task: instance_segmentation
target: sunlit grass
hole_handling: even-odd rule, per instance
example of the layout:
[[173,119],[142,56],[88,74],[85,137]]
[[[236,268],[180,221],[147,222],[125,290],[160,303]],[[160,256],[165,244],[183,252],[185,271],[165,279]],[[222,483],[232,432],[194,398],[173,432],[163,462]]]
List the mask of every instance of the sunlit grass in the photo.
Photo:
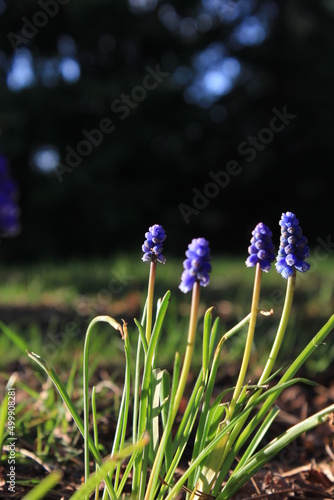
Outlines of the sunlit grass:
[[[28,457],[18,450],[18,462],[28,465],[38,458],[47,468],[51,456],[59,464],[83,459],[80,450],[81,438],[59,396],[38,366],[31,366],[25,350],[40,353],[61,376],[61,380],[80,413],[83,413],[82,372],[82,353],[85,332],[92,317],[112,311],[117,320],[127,319],[129,335],[134,346],[137,333],[134,318],[140,314],[147,291],[147,266],[141,262],[140,256],[124,255],[109,259],[71,260],[66,262],[0,267],[0,306],[0,385],[5,385],[10,374],[15,373],[17,391],[21,399],[17,407],[17,435],[25,439],[25,447],[36,452]],[[311,339],[314,333],[333,311],[334,289],[334,258],[317,263],[317,269],[302,276],[297,283],[295,298],[279,362],[293,360],[294,354]],[[123,391],[124,360],[124,344],[119,335],[111,335],[107,326],[99,323],[91,341],[89,365],[89,378],[94,380],[98,404],[97,413],[102,438],[99,445],[102,455],[107,455],[109,434],[115,430],[111,416],[118,415]],[[253,283],[253,273],[246,269],[242,257],[212,258],[213,270],[210,285],[201,295],[198,332],[203,332],[203,314],[213,304],[213,316],[220,316],[220,336],[249,312]],[[176,350],[183,359],[190,307],[189,301],[178,288],[183,259],[169,258],[165,266],[159,266],[159,279],[156,285],[156,298],[170,288],[173,298],[163,325],[156,356],[161,369],[171,369]],[[257,368],[263,365],[283,307],[285,284],[277,273],[263,274],[260,308],[274,311],[271,316],[264,318],[259,317],[255,333],[250,370],[257,377]],[[242,331],[230,339],[218,371],[218,380],[224,385],[224,377],[234,375],[239,368],[246,332]],[[304,366],[309,377],[326,371],[334,361],[334,342],[329,336],[326,346],[321,345]],[[196,337],[191,378],[202,363],[201,334]]]
[[[31,349],[45,354],[54,364],[70,365],[73,353],[82,349],[83,334],[90,318],[97,314],[110,313],[120,319],[125,316],[129,323],[129,334],[135,331],[132,314],[127,315],[126,310],[131,301],[133,310],[142,308],[147,288],[147,266],[143,265],[140,255],[115,255],[109,259],[70,260],[63,262],[43,262],[30,265],[0,266],[0,318],[22,336]],[[314,262],[310,272],[298,277],[294,306],[289,324],[284,355],[288,355],[297,347],[300,334],[305,341],[309,338],[305,325],[305,317],[313,332],[333,310],[334,300],[334,258]],[[249,311],[253,277],[253,273],[246,269],[241,256],[213,256],[212,262],[213,270],[210,285],[201,296],[202,311],[213,304],[216,314],[220,316],[222,327],[228,328],[235,318],[242,318]],[[160,353],[162,366],[169,366],[179,343],[180,336],[185,335],[189,305],[177,287],[182,269],[182,258],[168,258],[166,265],[160,265],[156,292],[161,296],[167,288],[178,297],[177,306],[172,303],[166,326],[167,337],[162,333]],[[270,327],[280,315],[283,306],[284,284],[279,273],[271,272],[263,276],[260,306],[266,310],[274,309],[273,318],[257,325],[254,347],[259,361],[266,350],[263,333],[270,335]],[[96,355],[96,363],[121,365],[122,344],[117,339],[107,340],[108,335],[101,327],[101,333],[92,344],[92,360]],[[0,353],[0,367],[5,367],[22,355],[5,335],[0,335]],[[325,356],[314,356],[308,365],[311,370],[325,370],[334,358],[334,346],[328,345]],[[231,340],[228,356],[231,361],[238,359],[243,339],[239,337]],[[195,351],[194,363],[201,362]]]

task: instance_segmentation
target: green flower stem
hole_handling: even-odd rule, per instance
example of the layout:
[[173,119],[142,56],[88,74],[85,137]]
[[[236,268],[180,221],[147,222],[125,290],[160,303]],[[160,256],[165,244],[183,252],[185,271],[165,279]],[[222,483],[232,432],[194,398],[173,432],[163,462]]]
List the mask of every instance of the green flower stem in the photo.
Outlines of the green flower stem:
[[148,344],[151,336],[152,326],[153,305],[154,297],[154,291],[156,272],[156,265],[157,265],[156,261],[152,261],[150,265],[150,271],[148,287],[147,304],[146,328],[146,338]]
[[275,362],[284,337],[288,322],[291,310],[294,294],[296,278],[296,270],[294,269],[293,275],[288,278],[287,283],[287,287],[284,305],[279,325],[277,332],[271,351],[264,369],[262,374],[259,380],[258,385],[262,385],[270,375]]
[[[166,445],[168,434],[169,434],[173,424],[182,398],[189,373],[194,346],[196,332],[200,294],[200,285],[198,281],[196,281],[193,287],[189,325],[186,351],[181,374],[176,392],[175,397],[171,398],[171,404],[170,417],[168,420],[168,426],[166,426],[162,435],[153,466],[152,471],[155,471],[160,461]],[[146,491],[145,500],[151,499],[152,491],[154,492],[153,482],[154,478],[151,472],[149,483]]]
[[[256,323],[261,285],[262,270],[258,262],[256,266],[252,302],[245,348],[242,362],[238,378],[228,410],[226,419],[219,431],[230,422],[233,416],[237,401],[240,395],[249,364]],[[212,453],[208,457],[202,469],[197,485],[197,489],[204,493],[209,493],[215,480],[217,473],[221,468],[229,449],[228,442],[229,434],[225,434],[222,438]]]
[[[261,386],[269,376],[275,363],[286,329],[291,309],[294,294],[296,275],[295,269],[292,276],[288,278],[286,295],[282,313],[280,322],[272,348],[263,372],[258,382],[258,386]],[[223,457],[223,462],[224,462],[228,452],[230,450],[242,429],[244,422],[240,421],[233,430],[232,435],[228,437],[228,443],[227,441]],[[258,391],[254,393],[248,401],[245,407],[249,407],[260,395],[262,391],[260,388]],[[249,325],[249,329],[251,328],[252,312],[251,310],[251,319]],[[254,286],[254,292],[255,290],[255,284]]]
[[238,398],[239,398],[247,371],[250,358],[256,323],[258,310],[259,299],[260,295],[261,283],[262,272],[259,262],[256,266],[252,300],[250,318],[247,337],[246,342],[242,363],[237,381],[233,395],[231,401],[229,405],[228,416],[228,420],[231,420]]
[[189,325],[187,343],[187,345],[183,365],[178,387],[173,406],[172,421],[174,421],[182,398],[186,384],[189,372],[194,348],[194,344],[195,340],[199,306],[200,296],[200,285],[198,281],[196,281],[193,287]]

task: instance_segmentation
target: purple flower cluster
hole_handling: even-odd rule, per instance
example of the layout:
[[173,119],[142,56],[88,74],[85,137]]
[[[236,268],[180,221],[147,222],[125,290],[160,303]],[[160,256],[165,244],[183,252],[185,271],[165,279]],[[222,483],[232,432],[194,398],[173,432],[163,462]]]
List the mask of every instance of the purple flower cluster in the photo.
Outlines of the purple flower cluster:
[[285,279],[289,278],[294,272],[294,268],[300,272],[307,272],[310,268],[310,264],[304,261],[309,257],[310,253],[309,247],[307,245],[308,242],[306,237],[302,235],[302,231],[299,225],[299,222],[295,215],[291,212],[282,213],[282,216],[280,222],[281,230],[280,245],[277,258],[276,269]]
[[252,237],[250,241],[251,244],[248,248],[249,256],[246,261],[246,267],[252,267],[259,263],[262,271],[268,272],[271,268],[271,264],[275,259],[275,248],[272,242],[272,233],[269,228],[264,223],[260,222],[255,228],[252,232]]
[[211,258],[209,244],[207,240],[203,238],[192,239],[192,241],[188,246],[186,253],[187,258],[183,263],[184,270],[181,277],[181,281],[179,288],[182,292],[186,293],[192,289],[195,281],[199,282],[201,286],[207,286],[210,280],[209,275],[211,271],[211,266],[210,262]]
[[142,259],[144,262],[153,261],[157,261],[163,264],[166,262],[166,258],[162,254],[163,250],[162,245],[163,241],[167,238],[164,230],[161,225],[156,224],[148,228],[150,229],[145,234],[146,241],[145,239],[142,249],[144,253]]
[[15,236],[20,231],[19,218],[19,210],[17,206],[18,189],[16,184],[9,176],[7,159],[4,155],[0,153],[0,231],[4,233],[7,236]]
[[[295,269],[302,273],[310,270],[310,264],[304,261],[310,254],[307,238],[302,233],[298,220],[293,212],[287,212],[282,214],[280,222],[281,232],[280,245],[275,266],[277,271],[286,279],[293,275]],[[194,238],[189,245],[185,254],[187,258],[183,262],[184,269],[179,287],[182,292],[186,293],[192,290],[196,281],[203,287],[209,285],[211,268],[211,259],[209,243],[205,238]],[[252,236],[248,250],[249,255],[245,262],[248,268],[259,264],[262,271],[267,272],[271,269],[271,265],[275,258],[275,248],[272,242],[272,233],[269,227],[260,221],[252,232]],[[150,227],[145,235],[146,239],[142,247],[144,253],[142,261],[158,261],[164,264],[166,260],[162,254],[163,250],[162,244],[166,237],[165,231],[159,224]]]

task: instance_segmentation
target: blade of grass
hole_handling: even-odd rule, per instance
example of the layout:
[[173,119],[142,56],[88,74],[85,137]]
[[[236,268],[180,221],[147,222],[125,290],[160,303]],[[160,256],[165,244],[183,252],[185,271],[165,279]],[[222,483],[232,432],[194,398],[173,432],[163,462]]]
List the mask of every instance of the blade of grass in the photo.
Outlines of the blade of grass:
[[161,467],[161,466],[165,452],[165,449],[168,442],[168,437],[171,433],[172,426],[174,421],[173,414],[173,406],[175,398],[177,392],[180,370],[180,362],[179,353],[176,353],[174,363],[172,385],[169,409],[166,428],[165,428],[152,468],[148,484],[145,493],[145,500],[151,500],[154,498]]
[[[264,401],[264,404],[272,397],[276,400],[279,394],[285,389],[299,382],[302,383],[302,382],[314,385],[314,383],[302,378],[296,378],[283,383],[279,387],[275,386],[263,393],[259,395],[258,399],[251,397],[244,409],[240,414],[241,418],[234,427],[229,437],[229,441],[233,443],[217,478],[212,494],[217,495],[220,490],[222,484],[229,471],[232,464],[237,456],[239,451],[265,417],[270,408],[258,418],[258,414],[262,411],[263,405],[247,426],[247,432],[242,432],[239,437],[240,427],[244,425],[249,415],[249,409],[253,410],[258,405]],[[238,463],[234,469],[238,470]]]
[[[93,431],[93,435],[94,443],[97,449],[98,449],[99,445],[98,438],[98,427],[97,423],[96,404],[96,388],[94,385],[92,388],[91,402],[92,410]],[[95,500],[99,500],[99,488],[97,484],[95,491]],[[97,464],[95,464],[95,472],[97,472],[98,468]]]
[[[137,344],[136,357],[134,378],[133,401],[133,407],[132,430],[132,435],[133,445],[137,440],[138,421],[139,411],[139,400],[140,386],[141,364],[141,349],[143,345],[141,342],[141,333],[138,337]],[[146,344],[146,339],[143,332],[143,327],[146,317],[146,313],[147,299],[146,299],[142,315],[142,319],[140,325],[142,333]],[[135,323],[138,327],[137,323],[139,324],[135,318]],[[147,348],[145,352],[145,358],[147,355]]]
[[151,387],[152,395],[152,412],[151,435],[152,437],[149,444],[150,448],[150,460],[153,462],[155,454],[158,448],[159,442],[159,415],[161,410],[160,401],[160,395],[162,379],[162,370],[158,368],[153,370],[153,374]]
[[142,340],[142,344],[144,351],[146,357],[147,355],[148,346],[143,327],[138,321],[135,317],[134,320],[134,321],[138,329],[140,336],[141,342]]
[[239,490],[255,473],[276,456],[279,452],[304,433],[325,422],[328,418],[329,414],[334,412],[334,403],[326,408],[309,417],[290,428],[277,438],[276,438],[258,452],[246,463],[237,472],[233,474],[227,482],[221,493],[217,498],[217,500],[227,500]]
[[[207,414],[211,405],[211,399],[219,364],[219,359],[224,342],[240,331],[249,321],[251,315],[249,313],[247,316],[231,329],[222,336],[214,352],[209,378],[206,389],[200,418],[197,429],[192,457],[192,460],[196,458],[200,450],[203,449],[207,436],[208,428],[206,425]],[[194,470],[194,474],[191,474],[189,480],[189,488],[192,489],[198,477],[200,470]],[[210,350],[213,349],[213,342],[210,342]],[[214,335],[216,335],[216,331],[213,331]],[[210,353],[210,358],[212,357],[212,353]]]
[[[26,351],[28,355],[36,364],[42,368],[51,379],[58,392],[71,414],[74,421],[83,437],[84,437],[84,425],[63,384],[56,373],[53,368],[49,366],[43,358],[36,354],[28,351]],[[88,435],[88,442],[89,448],[93,456],[95,461],[100,467],[102,464],[102,460],[100,455],[90,435]],[[115,494],[115,493],[109,478],[107,477],[105,480],[108,491],[110,495],[113,500],[117,500]]]
[[19,335],[6,325],[0,320],[0,327],[2,331],[19,349],[20,350],[24,353],[26,352],[27,346],[25,342]]
[[165,483],[161,491],[161,495],[163,495],[158,498],[164,498],[165,489],[167,484],[173,479],[176,469],[187,445],[189,441],[190,436],[195,423],[203,396],[204,391],[204,387],[202,384],[197,392],[194,391],[194,400],[190,401],[190,399],[188,404],[191,408],[191,411],[188,412],[188,418],[182,434],[179,438],[177,447],[171,465],[167,471],[165,479]]
[[[160,398],[160,402],[162,409],[161,413],[162,425],[163,429],[167,426],[168,416],[170,409],[170,389],[171,391],[170,382],[171,384],[170,378],[170,374],[165,370],[163,370],[162,375],[161,389]],[[172,461],[172,436],[168,434],[167,441],[165,451],[165,465],[167,471]]]
[[1,458],[4,438],[5,435],[6,423],[8,412],[8,393],[6,389],[6,393],[1,404],[0,411],[0,456]]
[[115,462],[118,463],[130,456],[141,450],[148,444],[149,440],[148,436],[144,436],[138,443],[129,445],[121,450],[111,457],[105,462],[103,464],[96,473],[92,474],[82,487],[71,497],[71,500],[83,500],[99,485],[101,481],[106,479],[109,475],[110,471],[115,468]]
[[26,495],[21,500],[40,500],[51,490],[57,485],[62,478],[63,474],[61,470],[56,470],[51,473],[45,478],[35,487]]
[[[213,494],[217,494],[233,460],[242,446],[273,405],[285,387],[285,383],[290,380],[317,348],[319,347],[334,328],[334,314],[329,319],[290,366],[268,397],[269,390],[265,394],[268,396],[259,411],[247,426],[242,430],[247,417],[239,421],[233,430],[229,438],[228,446],[230,451],[224,462],[223,466],[218,476],[215,486],[213,490]],[[253,404],[259,396],[255,393],[247,403],[246,407]],[[256,401],[260,402],[260,398]]]
[[208,372],[209,361],[210,345],[210,333],[212,326],[212,313],[213,307],[210,307],[206,312],[204,318],[203,331],[202,354],[202,364],[205,381],[209,373]]
[[[193,474],[194,470],[199,466],[212,451],[220,441],[224,435],[228,434],[241,418],[241,415],[237,415],[232,419],[230,423],[225,426],[217,435],[213,441],[201,451],[188,468],[183,474],[181,478],[175,483],[165,500],[174,500],[191,474]],[[247,417],[251,411],[251,408],[246,410]]]
[[[204,449],[204,444],[207,438],[208,427],[206,427],[206,422],[207,414],[211,405],[211,399],[219,364],[219,359],[224,342],[240,331],[249,321],[251,315],[250,313],[231,329],[223,335],[218,343],[214,353],[213,352],[214,342],[210,340],[210,360],[213,356],[209,378],[206,389],[200,418],[197,429],[192,457],[192,461],[198,456],[199,450]],[[190,475],[189,482],[189,488],[193,489],[201,469],[198,468],[194,473]],[[216,336],[218,324],[214,323],[213,336]]]
[[246,450],[242,456],[238,464],[238,469],[242,467],[254,454],[255,451],[261,442],[261,441],[265,435],[278,414],[280,410],[277,406],[272,408],[264,420],[251,442]]
[[[117,425],[111,455],[113,455],[117,452],[123,449],[126,435],[129,410],[131,386],[131,350],[127,328],[127,324],[123,321],[124,342],[125,358],[126,362],[125,367],[125,380],[123,390],[121,403],[118,415]],[[114,488],[117,491],[120,472],[120,465],[118,463],[115,477]]]
[[99,323],[106,323],[113,327],[115,330],[120,332],[123,339],[124,337],[122,327],[115,319],[109,316],[97,316],[91,320],[87,328],[85,337],[83,357],[83,387],[84,409],[84,458],[85,480],[88,480],[89,474],[89,437],[90,439],[89,430],[89,389],[88,385],[89,357],[89,347],[91,334],[94,326]]

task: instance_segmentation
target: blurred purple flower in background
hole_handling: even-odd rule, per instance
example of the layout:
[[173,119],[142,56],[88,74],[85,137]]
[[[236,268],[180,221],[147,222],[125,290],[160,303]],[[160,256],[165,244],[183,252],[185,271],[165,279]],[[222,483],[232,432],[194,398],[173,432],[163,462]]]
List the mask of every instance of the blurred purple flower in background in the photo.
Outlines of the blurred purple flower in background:
[[19,192],[17,185],[11,177],[10,177],[7,158],[0,152],[0,231],[3,236],[16,236],[20,231],[19,216],[20,212],[17,204],[17,200]]

